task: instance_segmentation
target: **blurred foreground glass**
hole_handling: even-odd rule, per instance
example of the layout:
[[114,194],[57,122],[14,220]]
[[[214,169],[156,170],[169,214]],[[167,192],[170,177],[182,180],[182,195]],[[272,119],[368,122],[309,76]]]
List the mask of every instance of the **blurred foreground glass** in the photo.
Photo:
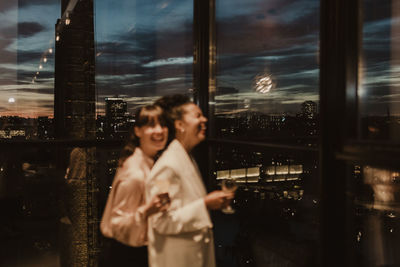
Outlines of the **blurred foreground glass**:
[[[235,180],[236,179],[223,179],[221,183],[221,188],[223,192],[228,193],[233,193],[237,190],[238,186]],[[230,204],[226,208],[222,209],[222,212],[226,214],[231,214],[235,213],[235,211]]]

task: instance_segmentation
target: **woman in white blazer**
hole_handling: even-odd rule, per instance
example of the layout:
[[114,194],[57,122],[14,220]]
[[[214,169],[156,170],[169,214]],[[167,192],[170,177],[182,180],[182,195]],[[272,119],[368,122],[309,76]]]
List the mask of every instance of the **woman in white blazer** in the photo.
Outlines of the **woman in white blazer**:
[[175,95],[162,98],[155,103],[162,106],[170,119],[170,124],[169,130],[175,137],[158,160],[151,171],[146,187],[147,196],[151,197],[160,193],[168,192],[171,202],[168,209],[149,218],[149,242],[148,246],[149,254],[149,266],[154,267],[215,267],[214,244],[212,228],[213,227],[208,210],[225,208],[234,195],[217,190],[207,195],[206,190],[196,163],[190,154],[193,148],[205,139],[207,119],[203,115],[200,108],[183,95]]
[[161,202],[170,200],[164,196],[156,195],[149,200],[146,205],[145,196],[145,181],[154,163],[154,158],[160,150],[164,149],[167,139],[168,133],[168,129],[165,125],[162,115],[162,109],[158,106],[144,106],[137,112],[135,125],[132,136],[122,152],[119,164],[106,205],[100,226],[102,234],[117,241],[111,241],[110,256],[107,263],[103,262],[104,266],[112,264],[112,266],[147,266],[147,235],[147,219],[149,216],[165,209],[167,207]]

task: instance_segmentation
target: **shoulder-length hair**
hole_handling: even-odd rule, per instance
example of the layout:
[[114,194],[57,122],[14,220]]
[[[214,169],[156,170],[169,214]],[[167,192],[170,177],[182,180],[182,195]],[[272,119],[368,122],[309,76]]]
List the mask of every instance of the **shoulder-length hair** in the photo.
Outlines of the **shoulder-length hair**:
[[161,107],[157,105],[147,105],[138,109],[135,114],[135,121],[134,126],[130,130],[129,135],[126,141],[126,143],[120,154],[119,163],[118,161],[118,166],[122,166],[125,160],[134,153],[135,149],[140,145],[140,139],[135,133],[134,129],[135,127],[152,126],[156,124],[156,123],[160,123],[162,126],[166,126],[166,121],[165,116]]

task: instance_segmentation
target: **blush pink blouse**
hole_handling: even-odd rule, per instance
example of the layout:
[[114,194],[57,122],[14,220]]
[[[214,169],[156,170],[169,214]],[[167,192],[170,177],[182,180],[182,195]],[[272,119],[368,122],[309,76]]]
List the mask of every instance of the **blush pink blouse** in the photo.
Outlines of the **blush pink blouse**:
[[121,167],[118,168],[107,201],[100,226],[101,231],[104,236],[114,239],[126,245],[137,247],[147,245],[147,222],[143,214],[145,202],[145,181],[150,172],[150,170],[154,163],[152,159],[146,156],[140,148],[136,148],[134,154],[127,158]]

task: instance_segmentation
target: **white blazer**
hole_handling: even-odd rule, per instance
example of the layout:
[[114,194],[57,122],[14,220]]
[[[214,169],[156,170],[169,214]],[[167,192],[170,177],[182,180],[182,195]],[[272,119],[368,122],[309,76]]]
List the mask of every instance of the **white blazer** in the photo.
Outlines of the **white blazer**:
[[171,204],[166,212],[156,214],[150,217],[149,222],[148,246],[149,254],[149,263],[151,267],[215,267],[214,244],[211,219],[203,198],[206,194],[206,190],[196,163],[186,151],[179,141],[175,139],[171,143],[155,164],[146,183],[146,189],[147,199],[151,199],[156,194],[165,192],[167,190],[171,199]]
[[147,222],[144,218],[143,212],[145,203],[145,180],[149,173],[154,161],[145,155],[140,148],[136,148],[133,154],[125,160],[122,166],[118,168],[112,184],[112,188],[109,194],[101,222],[100,227],[102,233],[107,237],[115,239],[126,245],[133,246],[143,246],[147,244]]

